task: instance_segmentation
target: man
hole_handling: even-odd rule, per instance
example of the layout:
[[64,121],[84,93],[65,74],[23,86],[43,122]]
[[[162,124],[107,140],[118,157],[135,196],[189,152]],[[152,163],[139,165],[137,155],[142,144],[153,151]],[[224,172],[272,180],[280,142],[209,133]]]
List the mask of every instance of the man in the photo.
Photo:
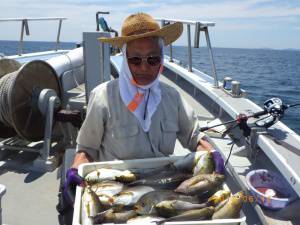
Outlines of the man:
[[72,185],[80,183],[77,174],[77,169],[80,164],[95,161],[102,161],[122,159],[161,157],[173,154],[176,138],[180,141],[183,146],[193,151],[201,148],[205,150],[212,150],[212,146],[203,138],[203,134],[197,134],[197,118],[193,111],[175,89],[159,81],[159,77],[163,67],[164,47],[179,38],[183,29],[182,23],[176,23],[160,28],[158,24],[151,16],[144,13],[137,13],[126,18],[122,27],[122,36],[113,38],[100,38],[101,42],[109,43],[122,49],[123,61],[119,79],[114,80],[100,85],[91,92],[86,118],[79,132],[77,139],[77,152],[72,167],[67,173],[66,191]]

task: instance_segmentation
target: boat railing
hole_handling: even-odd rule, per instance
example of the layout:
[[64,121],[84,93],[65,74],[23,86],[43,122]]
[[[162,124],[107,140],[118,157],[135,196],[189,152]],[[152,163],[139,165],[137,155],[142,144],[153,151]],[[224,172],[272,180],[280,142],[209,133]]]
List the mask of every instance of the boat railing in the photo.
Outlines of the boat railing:
[[[212,27],[216,24],[212,22],[204,22],[198,21],[170,19],[160,18],[156,18],[156,20],[161,22],[161,27],[177,22],[181,22],[185,25],[186,25],[187,34],[187,38],[188,60],[188,71],[191,72],[193,71],[192,66],[192,57],[191,30],[191,26],[194,26],[195,31],[194,36],[194,48],[199,48],[200,38],[200,33],[201,31],[205,33],[206,41],[207,46],[210,59],[212,74],[212,75],[214,79],[214,86],[218,88],[218,79],[214,60],[213,53],[210,40],[208,29],[208,27]],[[169,57],[170,62],[173,62],[173,56],[172,45],[171,43],[169,47],[170,53],[170,59]]]
[[55,20],[59,21],[58,27],[58,31],[56,40],[55,51],[57,51],[59,47],[60,39],[60,35],[61,31],[62,21],[67,19],[68,18],[60,17],[42,17],[40,18],[0,18],[0,22],[21,22],[21,31],[20,38],[19,42],[18,55],[22,55],[23,51],[23,47],[24,31],[25,29],[25,33],[28,37],[30,35],[28,21],[50,21]]

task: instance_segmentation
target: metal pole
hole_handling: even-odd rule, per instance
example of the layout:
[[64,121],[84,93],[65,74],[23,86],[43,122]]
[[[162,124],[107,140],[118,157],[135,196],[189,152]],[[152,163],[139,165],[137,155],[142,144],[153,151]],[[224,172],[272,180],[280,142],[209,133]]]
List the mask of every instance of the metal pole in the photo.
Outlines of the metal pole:
[[188,43],[188,59],[189,57],[188,66],[188,71],[191,72],[192,72],[192,59],[191,44],[191,39],[190,28],[190,24],[188,24],[187,27]]
[[18,55],[22,56],[20,55],[22,55],[23,45],[23,40],[24,32],[25,24],[25,20],[22,20],[21,31],[20,41],[19,44]]
[[62,21],[60,18],[59,23],[58,32],[56,41],[56,45],[55,50],[57,51],[59,47],[60,36],[61,30]]
[[198,22],[197,21],[195,27],[194,42],[194,48],[199,48],[200,36],[200,23]]
[[212,73],[214,80],[214,87],[219,87],[218,83],[217,72],[216,74],[216,69],[214,61],[212,49],[209,36],[208,29],[207,27],[204,28],[206,39],[207,45],[209,53],[211,63]]
[[170,51],[170,57],[169,62],[173,62],[173,56],[172,49],[172,45],[171,43],[169,47]]
[[96,16],[96,31],[97,31],[101,30],[99,28],[99,14],[97,11]]

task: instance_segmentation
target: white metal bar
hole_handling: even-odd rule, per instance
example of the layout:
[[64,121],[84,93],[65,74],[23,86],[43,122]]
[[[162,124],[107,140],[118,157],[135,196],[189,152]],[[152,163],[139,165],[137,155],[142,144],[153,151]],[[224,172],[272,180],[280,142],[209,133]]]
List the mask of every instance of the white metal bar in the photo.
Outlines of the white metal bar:
[[200,27],[200,28],[210,26],[215,26],[215,23],[214,22],[202,21],[195,21],[189,20],[173,19],[159,18],[155,18],[155,20],[160,21],[164,20],[166,22],[182,22],[183,24],[196,25],[196,23],[199,23]]
[[210,41],[209,33],[208,32],[208,28],[206,28],[208,27],[204,28],[205,32],[206,40],[209,53],[210,60],[211,64],[212,71],[212,75],[214,79],[214,85],[215,87],[219,87],[218,83],[218,79],[215,65],[213,55],[212,49]]
[[59,22],[58,32],[57,35],[56,46],[55,50],[57,51],[59,46],[60,36],[62,23],[62,19],[60,19]]
[[191,37],[190,26],[192,25],[188,24],[187,25],[187,37],[188,41],[187,39],[188,43],[188,71],[191,72],[192,72],[192,57],[191,42]]
[[38,18],[0,18],[0,22],[6,22],[21,21],[25,20],[30,21],[34,21],[49,20],[65,20],[68,18],[62,17],[42,17]]
[[27,35],[29,35],[29,30],[28,21],[48,21],[55,20],[53,21],[59,20],[59,24],[58,31],[57,35],[56,42],[55,50],[57,51],[59,46],[59,42],[60,36],[61,31],[62,21],[68,19],[64,17],[41,17],[39,18],[0,18],[0,22],[16,22],[21,21],[22,23],[20,39],[19,46],[18,55],[21,56],[23,51],[23,46],[24,30],[25,28],[26,34]]
[[21,31],[19,44],[18,55],[22,55],[23,49],[23,40],[24,34],[25,24],[25,20],[23,20],[21,26]]

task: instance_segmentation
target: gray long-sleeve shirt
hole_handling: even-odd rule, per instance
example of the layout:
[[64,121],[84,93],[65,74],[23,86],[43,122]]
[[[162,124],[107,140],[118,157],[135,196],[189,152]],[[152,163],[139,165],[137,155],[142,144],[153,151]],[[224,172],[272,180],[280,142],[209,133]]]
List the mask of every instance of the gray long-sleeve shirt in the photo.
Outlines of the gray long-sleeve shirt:
[[180,141],[184,148],[188,148],[192,151],[196,150],[197,144],[203,134],[193,135],[198,125],[197,117],[194,112],[175,89],[164,83],[160,83],[162,97],[157,109],[152,118],[151,126],[149,132],[144,132],[135,116],[130,112],[122,101],[119,91],[119,81],[117,79],[112,81],[104,83],[96,87],[91,93],[88,105],[86,118],[78,134],[77,141],[77,150],[85,150],[95,161],[103,161],[119,159],[125,159],[146,158],[167,156],[173,153],[175,144],[176,138]]

